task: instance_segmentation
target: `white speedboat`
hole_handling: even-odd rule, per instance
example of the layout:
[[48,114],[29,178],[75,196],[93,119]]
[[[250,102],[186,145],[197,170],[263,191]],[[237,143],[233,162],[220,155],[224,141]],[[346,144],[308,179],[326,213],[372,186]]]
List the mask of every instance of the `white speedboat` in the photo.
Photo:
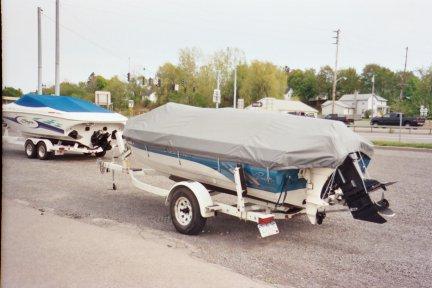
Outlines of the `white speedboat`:
[[[27,94],[15,102],[3,105],[3,123],[11,130],[19,131],[25,138],[32,139],[43,139],[48,140],[50,144],[57,145],[57,144],[68,145],[84,149],[83,151],[98,151],[99,155],[103,155],[107,150],[111,149],[110,142],[112,136],[118,131],[122,131],[128,118],[108,110],[87,101],[73,97],[65,96],[53,96],[45,95]],[[33,150],[29,150],[28,157],[32,156]]]
[[369,196],[370,192],[387,185],[365,177],[365,172],[373,154],[372,144],[339,122],[288,115],[270,112],[265,113],[227,108],[223,109],[200,108],[170,103],[142,115],[129,119],[123,133],[131,148],[135,160],[143,166],[152,168],[176,181],[197,181],[210,190],[236,195],[235,168],[240,167],[245,186],[243,196],[255,203],[264,203],[267,208],[286,213],[286,217],[300,211],[306,212],[312,224],[321,224],[329,205],[338,204],[347,205],[355,219],[379,223],[387,222],[378,212],[388,208],[388,202],[384,199],[380,202],[374,203]]

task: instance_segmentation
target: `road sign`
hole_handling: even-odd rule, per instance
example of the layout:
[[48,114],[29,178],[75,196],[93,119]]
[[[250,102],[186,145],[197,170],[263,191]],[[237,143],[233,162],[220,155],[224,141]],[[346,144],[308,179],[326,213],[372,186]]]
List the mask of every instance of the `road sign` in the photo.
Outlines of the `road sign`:
[[129,108],[133,108],[134,106],[134,100],[128,100],[128,106]]
[[240,109],[244,109],[244,99],[241,99],[241,98],[237,100],[237,108]]
[[420,110],[420,116],[422,116],[427,117],[428,113],[428,108],[424,107],[424,105],[421,105]]
[[111,104],[111,95],[109,91],[95,91],[95,104],[103,106],[110,106]]
[[216,103],[220,104],[221,102],[221,94],[219,89],[214,89],[213,98],[213,102]]

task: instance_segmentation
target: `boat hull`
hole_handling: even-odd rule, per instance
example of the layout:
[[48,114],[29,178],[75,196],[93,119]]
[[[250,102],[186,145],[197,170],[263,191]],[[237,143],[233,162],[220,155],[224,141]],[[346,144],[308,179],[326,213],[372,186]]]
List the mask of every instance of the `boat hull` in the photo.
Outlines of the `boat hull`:
[[[95,131],[102,131],[111,133],[116,130],[123,130],[125,121],[113,121],[98,119],[98,113],[87,113],[87,115],[80,115],[74,118],[73,115],[51,111],[40,111],[36,112],[26,111],[19,111],[14,107],[4,107],[3,108],[3,122],[12,130],[19,132],[25,137],[29,137],[52,139],[77,143],[89,148],[93,148],[91,138]],[[70,134],[75,130],[77,136],[73,137],[75,133]]]
[[[151,168],[167,176],[174,176],[182,179],[186,179],[199,182],[214,187],[222,188],[221,190],[236,191],[235,183],[232,176],[224,171],[222,167],[227,163],[214,160],[216,167],[200,161],[202,163],[185,159],[188,156],[173,153],[161,152],[156,152],[151,149],[143,149],[132,146],[132,153],[135,162],[142,166]],[[247,196],[279,204],[284,203],[300,207],[304,206],[308,191],[305,179],[300,178],[295,181],[288,183],[280,191],[275,191],[264,185],[259,185],[260,179],[254,179],[256,184],[248,185]],[[315,170],[322,170],[326,177],[332,173],[335,169],[325,168],[316,168]],[[269,180],[271,185],[276,185],[275,175],[271,174]],[[288,175],[295,171],[287,171]],[[294,172],[299,174],[299,169]],[[245,177],[250,179],[250,174]],[[252,177],[257,175],[255,173]],[[266,177],[266,175],[261,176]]]

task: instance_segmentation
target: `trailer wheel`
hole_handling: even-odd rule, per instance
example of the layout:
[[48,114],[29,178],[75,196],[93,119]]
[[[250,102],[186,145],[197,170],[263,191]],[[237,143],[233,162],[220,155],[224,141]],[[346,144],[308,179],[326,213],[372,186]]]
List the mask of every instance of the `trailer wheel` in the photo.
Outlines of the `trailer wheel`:
[[26,141],[24,147],[25,148],[25,152],[28,158],[36,158],[36,147],[33,142],[29,139],[27,140]]
[[45,143],[42,141],[41,141],[37,144],[36,148],[37,152],[37,158],[41,160],[47,160],[51,158],[52,154],[50,151],[49,153]]
[[173,195],[170,202],[170,212],[172,221],[177,231],[183,234],[190,235],[195,235],[199,234],[202,230],[206,222],[206,218],[201,216],[200,209],[198,201],[195,196],[191,190],[185,187],[180,186],[173,191]]

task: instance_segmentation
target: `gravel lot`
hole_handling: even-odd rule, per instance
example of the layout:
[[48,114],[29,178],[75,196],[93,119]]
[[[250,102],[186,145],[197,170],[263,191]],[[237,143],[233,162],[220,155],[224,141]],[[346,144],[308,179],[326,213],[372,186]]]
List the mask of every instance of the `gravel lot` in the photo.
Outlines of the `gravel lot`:
[[[95,224],[93,220],[102,218],[114,223],[118,222],[139,230],[151,231],[156,235],[176,242],[178,246],[187,247],[192,255],[230,268],[247,276],[282,286],[309,287],[432,287],[432,227],[430,223],[432,207],[432,153],[422,152],[405,152],[386,150],[376,150],[376,156],[369,171],[372,176],[383,181],[401,181],[391,188],[387,196],[397,214],[382,226],[353,220],[348,213],[330,213],[322,226],[313,226],[303,217],[278,223],[281,234],[260,240],[256,226],[252,223],[245,223],[227,216],[219,216],[208,221],[204,233],[196,237],[184,236],[175,232],[163,199],[146,194],[134,188],[123,174],[117,177],[119,190],[111,190],[111,175],[100,175],[94,158],[77,155],[68,155],[49,161],[31,160],[26,158],[21,147],[6,145],[3,149],[3,198],[28,201],[33,207],[52,210],[55,214]],[[160,176],[148,176],[148,180],[167,187],[171,182]]]

